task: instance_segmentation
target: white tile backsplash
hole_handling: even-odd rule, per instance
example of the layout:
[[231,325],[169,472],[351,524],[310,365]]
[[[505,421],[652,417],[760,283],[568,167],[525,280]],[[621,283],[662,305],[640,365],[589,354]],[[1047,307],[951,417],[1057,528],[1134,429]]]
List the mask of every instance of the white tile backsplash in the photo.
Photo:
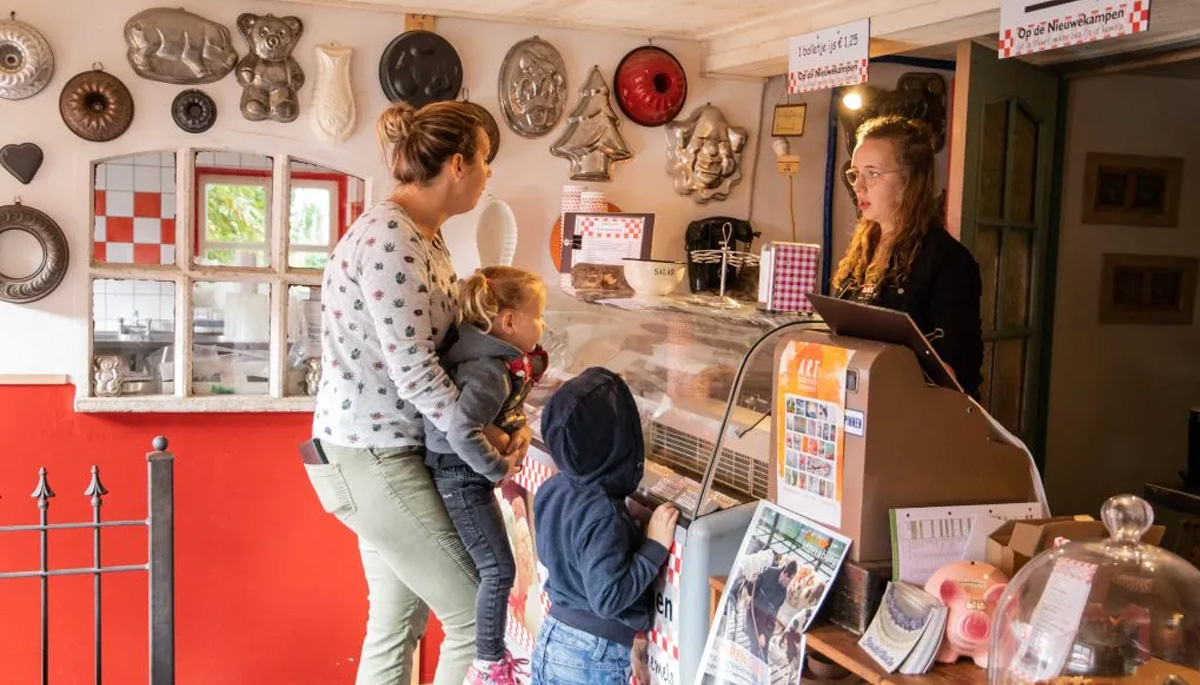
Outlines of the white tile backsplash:
[[159,263],[163,264],[175,264],[175,245],[162,245],[160,249],[161,258]]
[[176,171],[173,165],[172,167],[160,170],[160,179],[161,187],[163,192],[175,192],[176,188]]
[[106,175],[106,189],[110,191],[134,191],[134,167],[132,166],[114,164],[110,162],[107,166]]
[[138,192],[161,192],[161,169],[157,166],[153,167],[139,166],[134,167],[134,190]]
[[265,156],[253,154],[240,154],[241,159],[240,163],[243,168],[260,169],[270,169],[273,163],[271,158]]
[[108,216],[125,217],[132,217],[134,213],[133,191],[124,191],[110,190],[106,192],[106,206],[105,213]]
[[142,244],[161,244],[161,220],[153,218],[139,218],[133,219],[134,229],[134,242]]
[[226,167],[232,167],[237,168],[241,167],[241,160],[239,154],[230,152],[217,152],[215,155],[215,162],[217,166]]
[[216,162],[215,157],[215,153],[210,151],[202,151],[197,153],[196,154],[196,165],[201,166],[215,166]]
[[106,176],[107,164],[101,163],[94,166],[94,188],[97,190],[102,190],[106,189]]
[[145,154],[134,156],[134,166],[145,167],[161,168],[162,164],[161,154],[155,153]]
[[106,216],[98,216],[94,218],[94,242],[104,242],[107,240],[106,233]]
[[160,216],[165,219],[171,219],[175,218],[176,202],[176,195],[172,192],[166,192],[165,187],[161,198],[161,212]]
[[106,262],[111,263],[133,263],[134,260],[133,243],[108,243],[106,246]]
[[133,282],[134,288],[133,292],[137,295],[153,295],[157,296],[159,293],[159,282],[155,281],[150,281],[138,280]]
[[161,167],[174,169],[175,165],[175,153],[171,152],[163,152],[160,157],[160,163]]

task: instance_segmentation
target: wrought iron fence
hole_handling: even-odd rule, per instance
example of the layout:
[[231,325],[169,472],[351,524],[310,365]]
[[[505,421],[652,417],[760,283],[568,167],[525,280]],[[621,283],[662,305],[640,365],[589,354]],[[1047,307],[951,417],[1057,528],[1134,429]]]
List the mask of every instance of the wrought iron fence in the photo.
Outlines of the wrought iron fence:
[[[90,482],[83,494],[90,499],[92,513],[91,522],[50,523],[49,512],[52,498],[56,496],[49,483],[47,469],[40,467],[37,484],[31,496],[36,501],[39,512],[39,523],[35,525],[0,526],[0,533],[37,532],[40,544],[40,564],[37,570],[0,573],[0,580],[24,578],[40,578],[40,596],[41,684],[46,685],[50,682],[49,615],[50,578],[59,576],[88,575],[93,576],[94,680],[97,685],[102,683],[102,659],[101,598],[102,578],[105,574],[146,571],[149,579],[149,679],[150,685],[173,685],[175,680],[174,665],[174,549],[173,498],[174,490],[173,455],[166,451],[169,442],[161,435],[153,440],[153,451],[148,453],[148,517],[142,520],[102,521],[101,510],[104,496],[110,494],[101,482],[99,468],[92,465]],[[147,563],[137,565],[103,566],[101,554],[101,528],[147,526],[149,541]],[[93,561],[91,568],[50,569],[48,565],[51,532],[72,529],[92,529]]]

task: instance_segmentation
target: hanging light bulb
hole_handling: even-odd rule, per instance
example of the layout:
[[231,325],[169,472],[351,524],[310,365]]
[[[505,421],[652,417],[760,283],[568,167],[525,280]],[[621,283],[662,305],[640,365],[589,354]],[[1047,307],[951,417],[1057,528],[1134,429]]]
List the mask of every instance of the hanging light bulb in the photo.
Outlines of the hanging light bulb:
[[862,95],[856,90],[852,90],[845,95],[842,100],[843,106],[850,110],[855,111],[860,110],[863,104]]

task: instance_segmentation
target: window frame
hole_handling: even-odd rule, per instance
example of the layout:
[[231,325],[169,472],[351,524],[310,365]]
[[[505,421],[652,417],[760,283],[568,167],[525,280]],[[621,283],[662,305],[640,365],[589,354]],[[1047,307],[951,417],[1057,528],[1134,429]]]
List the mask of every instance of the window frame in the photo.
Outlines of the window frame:
[[[88,244],[86,379],[78,385],[75,410],[82,413],[128,412],[312,412],[315,404],[313,396],[284,395],[288,368],[288,300],[292,286],[322,287],[323,270],[288,266],[290,230],[290,189],[293,181],[303,182],[319,175],[326,181],[339,180],[331,231],[330,250],[348,227],[350,198],[347,189],[351,177],[362,182],[362,207],[371,205],[375,184],[374,177],[313,159],[293,157],[285,153],[245,149],[233,150],[208,147],[186,147],[173,149],[143,150],[88,161],[89,225],[94,225],[96,216],[94,196],[96,165],[139,155],[174,153],[176,187],[194,192],[176,192],[175,264],[135,264],[96,262],[94,238]],[[173,395],[98,397],[94,391],[95,331],[95,281],[102,279],[144,280],[174,283]],[[198,282],[234,282],[267,284],[270,292],[269,394],[198,396],[192,394],[192,346],[194,338],[194,285]],[[207,266],[194,263],[201,240],[198,232],[202,213],[198,205],[201,179],[213,176],[257,177],[267,180],[269,212],[266,267]],[[231,169],[196,165],[197,152],[230,152],[271,157],[271,168],[238,170],[236,174],[225,174]],[[317,165],[329,172],[293,171],[292,164]],[[318,246],[303,246],[317,252]]]
[[[273,208],[271,173],[248,169],[231,169],[211,167],[197,167],[195,174],[195,205],[193,230],[195,234],[195,251],[191,259],[197,259],[209,250],[235,250],[242,249],[263,251],[269,261],[271,253],[272,231],[274,219],[271,213]],[[268,220],[264,228],[264,241],[252,243],[219,243],[210,242],[207,237],[208,216],[207,211],[207,203],[199,201],[203,189],[213,181],[223,185],[238,185],[263,187],[265,195],[265,207]],[[220,266],[216,268],[231,268],[227,266]]]

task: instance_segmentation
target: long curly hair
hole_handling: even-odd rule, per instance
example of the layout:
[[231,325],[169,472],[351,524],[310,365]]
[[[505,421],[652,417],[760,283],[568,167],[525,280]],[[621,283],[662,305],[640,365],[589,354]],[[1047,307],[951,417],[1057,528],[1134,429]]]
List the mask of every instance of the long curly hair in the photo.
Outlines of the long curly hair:
[[934,189],[934,148],[932,131],[924,122],[893,115],[871,118],[862,123],[856,133],[856,146],[867,140],[886,140],[892,142],[904,184],[896,218],[896,231],[890,259],[884,265],[872,264],[881,236],[881,227],[877,222],[860,219],[854,231],[849,248],[839,264],[832,282],[834,292],[840,294],[848,290],[870,291],[882,283],[902,284],[909,277],[923,238],[937,219],[938,209]]

